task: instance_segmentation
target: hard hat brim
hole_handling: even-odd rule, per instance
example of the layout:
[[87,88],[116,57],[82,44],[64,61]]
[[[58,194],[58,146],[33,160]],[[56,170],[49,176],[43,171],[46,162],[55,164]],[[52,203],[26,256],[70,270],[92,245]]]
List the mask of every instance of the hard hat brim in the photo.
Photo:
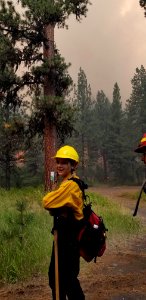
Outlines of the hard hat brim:
[[64,155],[57,155],[51,158],[58,159],[56,158],[69,159],[75,161],[77,163],[79,163],[79,159],[75,157],[72,157]]
[[135,152],[140,153],[145,153],[146,151],[146,145],[141,145],[143,146],[140,146],[134,150]]

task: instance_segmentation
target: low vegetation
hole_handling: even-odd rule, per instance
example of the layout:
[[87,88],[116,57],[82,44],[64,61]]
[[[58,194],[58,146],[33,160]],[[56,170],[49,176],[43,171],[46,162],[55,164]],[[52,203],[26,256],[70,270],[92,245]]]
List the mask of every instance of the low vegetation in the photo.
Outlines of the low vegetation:
[[[14,282],[21,280],[47,272],[50,256],[53,237],[51,233],[52,223],[52,219],[47,211],[43,209],[42,204],[43,190],[40,188],[26,188],[24,189],[13,189],[10,191],[5,191],[4,189],[0,189],[0,212],[1,216],[0,221],[0,234],[1,238],[0,249],[0,280],[3,282]],[[100,196],[93,193],[89,193],[94,210],[104,217],[105,224],[108,229],[108,240],[112,241],[115,235],[125,237],[128,235],[132,236],[140,231],[142,227],[138,219],[133,219],[127,212],[122,210],[117,204],[113,203],[106,198]]]

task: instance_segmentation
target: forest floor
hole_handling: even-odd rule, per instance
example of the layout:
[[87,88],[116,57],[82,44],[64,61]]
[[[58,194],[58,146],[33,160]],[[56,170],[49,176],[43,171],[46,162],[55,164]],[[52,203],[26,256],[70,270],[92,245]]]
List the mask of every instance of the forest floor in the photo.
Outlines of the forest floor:
[[[113,242],[113,245],[107,243],[107,249],[102,257],[97,259],[97,263],[92,262],[88,263],[81,261],[81,269],[79,278],[87,300],[146,300],[146,234],[141,234],[143,235],[135,237],[130,240],[120,239]],[[51,300],[51,293],[48,284],[47,273],[45,277],[41,277],[37,276],[28,282],[17,284],[0,286],[0,300]],[[103,187],[91,188],[89,189],[109,198],[113,201],[119,202],[128,212],[131,216],[134,210],[136,201],[129,199],[126,193],[131,193],[139,190],[141,188],[135,187],[115,187],[101,186]],[[137,216],[140,217],[145,227],[146,225],[146,203],[141,201]]]

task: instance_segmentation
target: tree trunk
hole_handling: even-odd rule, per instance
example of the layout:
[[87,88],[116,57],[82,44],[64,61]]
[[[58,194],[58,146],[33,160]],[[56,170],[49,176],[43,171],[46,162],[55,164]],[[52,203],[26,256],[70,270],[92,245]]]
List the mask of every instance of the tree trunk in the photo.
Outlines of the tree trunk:
[[[11,159],[10,154],[12,153],[11,150],[11,140],[8,133],[7,135],[6,133],[7,143],[5,149],[5,186],[7,190],[10,190],[11,186]],[[5,108],[6,123],[10,124],[9,123],[10,115],[9,106],[7,106],[6,110]]]
[[[56,128],[54,124],[51,124],[48,119],[46,115],[45,118],[44,139],[45,163],[45,188],[46,192],[49,188],[50,191],[52,187],[51,172],[55,172],[55,161],[51,158],[55,155],[56,149]],[[52,25],[46,25],[44,29],[44,35],[46,39],[46,43],[44,43],[44,58],[48,59],[50,58],[51,59],[54,55],[54,26]],[[54,90],[53,87],[50,82],[50,81],[47,75],[45,78],[44,87],[44,94],[45,98],[48,98],[48,102],[51,95],[53,98],[54,94]]]
[[107,171],[107,159],[105,151],[102,151],[103,163],[104,175],[104,179],[106,182],[108,178]]
[[55,156],[56,148],[56,130],[55,125],[51,124],[50,125],[46,119],[45,122],[44,138],[45,156],[45,191],[50,190],[52,189],[53,179],[51,175],[54,174],[51,172],[55,172],[56,167],[55,166],[55,161],[53,158],[54,154]]
[[5,167],[5,186],[7,190],[10,190],[11,184],[11,171],[10,160],[9,149],[6,149],[6,153],[5,158],[6,156]]

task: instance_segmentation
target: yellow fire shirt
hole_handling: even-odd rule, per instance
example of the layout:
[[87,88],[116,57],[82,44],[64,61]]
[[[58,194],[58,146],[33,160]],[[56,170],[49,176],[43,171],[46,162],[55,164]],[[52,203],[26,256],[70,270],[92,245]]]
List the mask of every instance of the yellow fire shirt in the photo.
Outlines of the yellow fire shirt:
[[72,209],[74,214],[74,216],[77,220],[81,220],[83,217],[83,203],[82,192],[79,187],[77,183],[71,180],[67,180],[63,182],[62,182],[60,186],[57,190],[53,191],[50,192],[46,194],[43,199],[43,205],[45,209],[52,209],[64,207],[68,207]]

